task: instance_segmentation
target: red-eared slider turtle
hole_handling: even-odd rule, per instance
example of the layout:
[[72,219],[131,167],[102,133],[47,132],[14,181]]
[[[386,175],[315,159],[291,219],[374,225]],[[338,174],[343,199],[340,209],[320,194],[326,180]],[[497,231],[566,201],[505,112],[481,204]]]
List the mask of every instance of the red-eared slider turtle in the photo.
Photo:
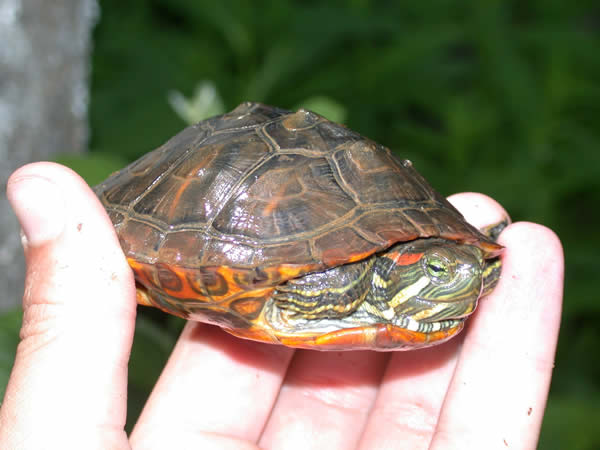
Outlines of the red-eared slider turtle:
[[479,297],[491,289],[499,277],[501,246],[466,222],[462,215],[418,174],[409,161],[399,159],[386,148],[350,130],[309,111],[292,112],[256,103],[244,103],[233,111],[186,128],[162,146],[107,179],[95,189],[113,222],[128,261],[136,276],[138,302],[192,320],[215,324],[239,337],[290,346],[326,350],[376,349],[393,350],[420,348],[444,341],[458,333],[476,306]]

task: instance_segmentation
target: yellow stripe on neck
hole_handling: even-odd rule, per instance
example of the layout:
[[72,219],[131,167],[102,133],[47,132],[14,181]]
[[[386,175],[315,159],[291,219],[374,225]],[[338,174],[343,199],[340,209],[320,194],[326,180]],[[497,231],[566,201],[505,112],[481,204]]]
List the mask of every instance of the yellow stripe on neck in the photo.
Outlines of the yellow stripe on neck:
[[430,279],[426,276],[422,276],[416,281],[410,285],[399,291],[392,299],[389,303],[390,307],[394,309],[399,305],[405,302],[416,295],[420,292],[430,283]]

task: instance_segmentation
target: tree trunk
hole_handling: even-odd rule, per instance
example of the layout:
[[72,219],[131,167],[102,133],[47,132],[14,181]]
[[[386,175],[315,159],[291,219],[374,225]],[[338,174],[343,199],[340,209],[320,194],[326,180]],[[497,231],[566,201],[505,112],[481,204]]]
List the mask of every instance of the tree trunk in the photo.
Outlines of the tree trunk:
[[24,267],[18,225],[6,199],[5,191],[6,181],[13,170],[28,162],[51,159],[55,153],[83,152],[87,144],[88,73],[91,30],[97,17],[98,7],[96,0],[0,0],[0,161],[0,178],[4,192],[0,199],[0,284],[2,291],[0,298],[0,310],[20,304],[23,289]]

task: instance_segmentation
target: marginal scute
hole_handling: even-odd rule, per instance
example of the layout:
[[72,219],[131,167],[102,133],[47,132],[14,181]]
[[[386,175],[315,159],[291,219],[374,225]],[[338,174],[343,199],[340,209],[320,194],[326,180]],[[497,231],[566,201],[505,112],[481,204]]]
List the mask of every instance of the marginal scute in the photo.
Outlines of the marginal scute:
[[202,258],[200,266],[214,266],[241,267],[254,267],[257,255],[254,247],[240,243],[227,239],[211,238],[204,246],[202,253]]
[[163,231],[146,223],[130,217],[118,230],[118,234],[120,242],[126,256],[140,259],[144,261],[158,262],[159,258],[159,254],[158,250],[165,235]]
[[160,253],[163,260],[168,261],[174,265],[182,265],[196,267],[200,265],[201,256],[202,252],[206,245],[207,239],[205,233],[195,230],[184,230],[180,231],[174,231],[167,234],[162,242],[160,249]]
[[[268,261],[270,266],[277,266],[290,263],[290,261],[295,261],[306,260],[307,255],[311,255],[311,242],[304,240],[298,240],[296,241],[288,242],[277,245],[266,246],[258,251],[260,252],[260,260]],[[313,258],[309,263],[318,265],[319,263],[318,259]]]
[[352,254],[366,254],[373,252],[374,244],[363,237],[354,229],[350,227],[344,228],[335,230],[327,233],[315,240],[315,247],[321,249],[327,249],[320,253],[320,258],[324,261],[327,266],[331,267],[346,263],[349,259],[347,249],[352,248]]
[[387,247],[394,242],[406,241],[415,239],[421,234],[417,226],[404,215],[398,213],[397,208],[391,208],[387,209],[383,209],[362,215],[357,222],[357,227],[367,234],[372,242],[376,242],[379,248]]

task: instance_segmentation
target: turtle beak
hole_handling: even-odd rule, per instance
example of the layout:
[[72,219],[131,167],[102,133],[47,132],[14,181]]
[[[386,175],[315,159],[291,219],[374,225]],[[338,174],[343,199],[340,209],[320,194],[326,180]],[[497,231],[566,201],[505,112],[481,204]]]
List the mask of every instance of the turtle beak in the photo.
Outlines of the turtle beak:
[[484,253],[484,257],[487,259],[495,257],[500,255],[504,251],[504,246],[492,241],[479,241],[478,245]]

